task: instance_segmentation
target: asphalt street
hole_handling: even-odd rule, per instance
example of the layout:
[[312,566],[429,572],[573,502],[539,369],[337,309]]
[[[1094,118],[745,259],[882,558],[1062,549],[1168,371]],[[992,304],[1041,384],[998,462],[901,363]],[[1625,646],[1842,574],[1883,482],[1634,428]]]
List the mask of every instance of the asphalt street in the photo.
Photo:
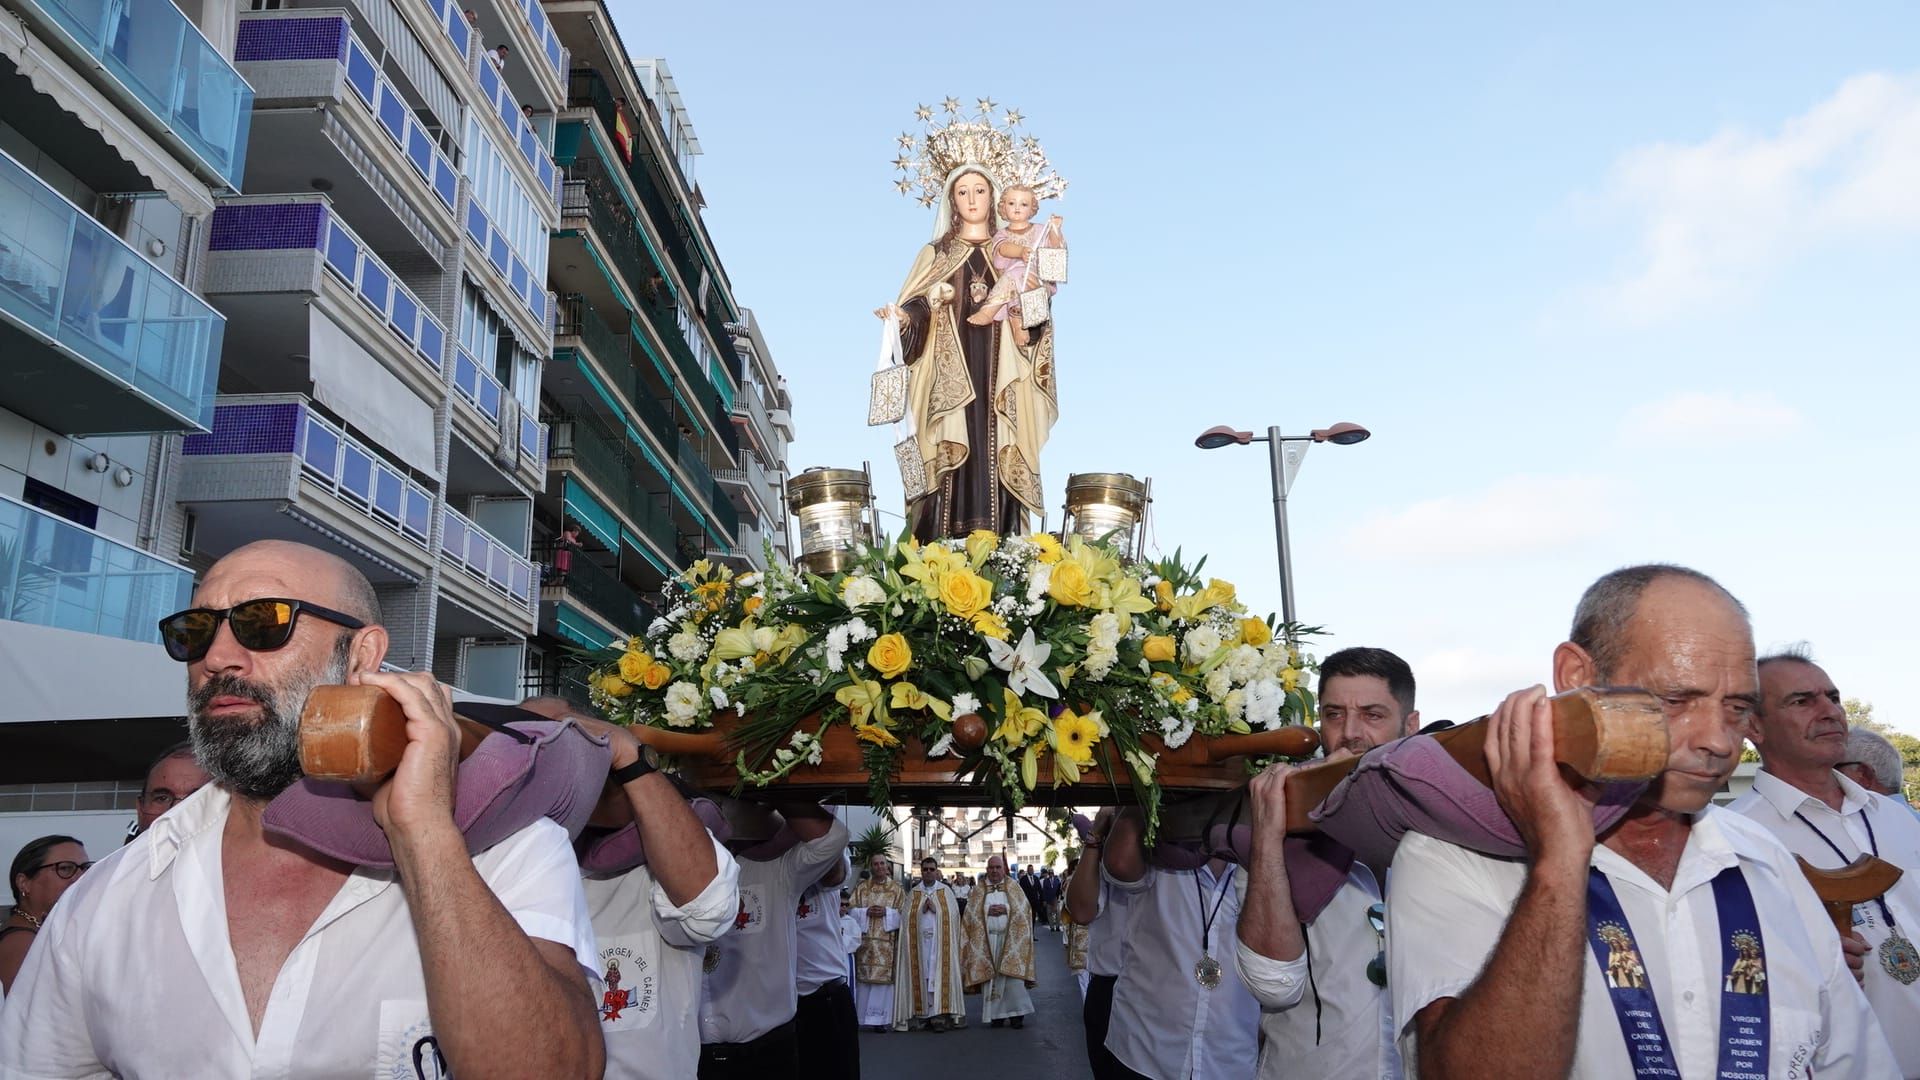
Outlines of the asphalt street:
[[944,1033],[918,1032],[877,1034],[867,1030],[860,1035],[862,1075],[869,1078],[896,1077],[918,1080],[973,1080],[989,1073],[995,1077],[1067,1080],[1088,1076],[1078,984],[1066,966],[1061,934],[1040,926],[1035,946],[1037,985],[1032,994],[1036,1011],[1021,1030],[991,1028],[980,1020],[981,996],[967,995],[968,1027]]

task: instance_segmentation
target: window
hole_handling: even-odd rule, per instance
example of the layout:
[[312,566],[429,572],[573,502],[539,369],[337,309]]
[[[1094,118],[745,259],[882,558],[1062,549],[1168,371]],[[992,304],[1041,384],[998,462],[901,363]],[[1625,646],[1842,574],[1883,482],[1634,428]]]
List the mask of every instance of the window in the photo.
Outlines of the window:
[[545,281],[548,251],[548,235],[533,202],[511,170],[505,155],[498,149],[474,115],[469,115],[466,122],[465,171],[473,185],[475,197],[507,244],[528,268],[529,275],[536,281]]

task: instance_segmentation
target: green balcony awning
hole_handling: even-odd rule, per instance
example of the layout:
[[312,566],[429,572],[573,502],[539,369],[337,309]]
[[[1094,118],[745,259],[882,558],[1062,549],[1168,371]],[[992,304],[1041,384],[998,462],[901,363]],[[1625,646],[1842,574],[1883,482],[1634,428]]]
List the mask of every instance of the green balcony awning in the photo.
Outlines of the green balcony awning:
[[569,475],[565,478],[563,490],[564,509],[571,519],[580,522],[584,528],[610,550],[617,550],[622,529],[617,517]]
[[556,605],[555,628],[559,634],[589,649],[600,650],[612,646],[616,638],[589,617],[562,601]]

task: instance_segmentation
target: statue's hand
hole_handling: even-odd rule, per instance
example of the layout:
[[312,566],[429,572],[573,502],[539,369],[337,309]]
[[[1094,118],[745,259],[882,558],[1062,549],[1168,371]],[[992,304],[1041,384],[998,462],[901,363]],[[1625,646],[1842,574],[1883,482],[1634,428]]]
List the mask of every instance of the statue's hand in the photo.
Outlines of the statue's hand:
[[884,321],[891,315],[898,317],[901,313],[897,305],[888,304],[874,310],[876,317]]

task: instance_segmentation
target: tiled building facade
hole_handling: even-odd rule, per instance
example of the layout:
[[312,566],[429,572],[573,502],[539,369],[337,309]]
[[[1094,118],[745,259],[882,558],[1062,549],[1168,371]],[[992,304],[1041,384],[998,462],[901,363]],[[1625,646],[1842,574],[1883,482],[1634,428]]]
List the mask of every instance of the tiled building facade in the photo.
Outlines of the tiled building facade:
[[[199,0],[156,0],[87,26],[51,0],[0,0],[17,18],[0,32],[0,326],[16,377],[0,381],[0,648],[20,657],[98,655],[128,674],[117,687],[14,701],[0,719],[0,814],[112,790],[180,732],[182,672],[160,654],[153,620],[186,603],[196,575],[242,543],[272,536],[317,545],[350,560],[374,582],[393,643],[389,659],[481,696],[578,691],[579,653],[643,628],[664,579],[709,554],[746,564],[787,543],[780,489],[791,407],[758,327],[736,301],[703,223],[694,167],[700,148],[666,65],[628,58],[599,0]],[[580,537],[566,573],[554,570],[555,543],[570,524]]]

